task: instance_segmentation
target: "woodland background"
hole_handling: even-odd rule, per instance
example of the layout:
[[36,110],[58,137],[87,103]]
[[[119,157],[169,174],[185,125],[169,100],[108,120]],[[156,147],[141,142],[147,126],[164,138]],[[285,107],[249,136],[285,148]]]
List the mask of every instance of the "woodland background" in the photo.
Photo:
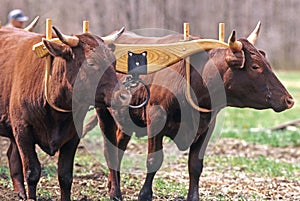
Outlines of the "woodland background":
[[274,69],[287,70],[300,70],[299,65],[300,61],[297,56],[300,51],[300,45],[297,38],[300,33],[298,14],[300,10],[300,0],[249,0],[245,1],[239,0],[172,0],[59,0],[0,0],[0,19],[4,26],[7,21],[7,15],[10,10],[17,8],[22,9],[31,20],[38,14],[41,18],[36,31],[43,33],[45,29],[45,18],[52,18],[54,25],[67,34],[76,34],[82,32],[82,20],[90,20],[90,31],[99,35],[105,35],[125,25],[127,30],[150,28],[166,29],[178,32],[182,32],[182,26],[183,22],[190,22],[190,33],[194,35],[200,35],[205,38],[218,38],[218,22],[225,22],[226,40],[233,29],[237,31],[238,37],[246,37],[252,31],[259,20],[262,22],[262,29],[258,40],[256,46],[265,51]]

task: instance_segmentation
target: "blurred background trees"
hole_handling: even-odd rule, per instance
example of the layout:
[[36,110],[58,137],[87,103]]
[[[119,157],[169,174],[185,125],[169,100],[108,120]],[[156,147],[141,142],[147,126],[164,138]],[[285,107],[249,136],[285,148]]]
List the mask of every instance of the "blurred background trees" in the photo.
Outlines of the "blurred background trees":
[[26,15],[32,19],[37,15],[41,16],[40,22],[35,30],[41,33],[45,33],[45,18],[52,18],[54,25],[67,34],[76,34],[82,32],[82,20],[90,20],[90,31],[99,35],[105,35],[125,25],[127,30],[141,29],[146,28],[155,28],[166,29],[178,32],[182,32],[182,26],[183,22],[190,22],[190,33],[194,35],[200,35],[205,38],[218,38],[218,22],[225,22],[226,40],[233,29],[237,31],[238,37],[246,37],[254,28],[259,20],[262,22],[262,29],[256,46],[267,52],[267,56],[275,69],[286,70],[300,70],[299,65],[300,61],[297,57],[300,47],[297,36],[300,35],[300,28],[297,14],[300,9],[300,1],[296,0],[274,0],[270,1],[252,0],[245,1],[225,0],[221,1],[215,0],[188,0],[184,1],[180,0],[66,0],[62,1],[54,0],[1,0],[0,7],[0,19],[3,26],[7,21],[7,15],[10,10],[17,8],[22,9]]

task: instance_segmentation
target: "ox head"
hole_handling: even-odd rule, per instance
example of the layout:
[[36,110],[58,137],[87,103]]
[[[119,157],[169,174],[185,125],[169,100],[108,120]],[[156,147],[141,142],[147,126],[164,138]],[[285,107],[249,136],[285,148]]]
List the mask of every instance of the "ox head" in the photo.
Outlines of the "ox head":
[[293,99],[286,89],[273,72],[264,52],[257,49],[254,45],[255,42],[260,29],[260,22],[256,28],[248,38],[236,40],[235,34],[234,30],[229,39],[229,48],[225,50],[225,60],[223,55],[213,56],[218,62],[222,58],[223,62],[222,66],[226,66],[223,70],[224,74],[224,83],[227,99],[228,106],[241,107],[249,107],[257,109],[263,109],[272,108],[274,111],[279,112],[292,107],[294,103]]
[[52,67],[52,77],[60,80],[63,86],[59,93],[65,93],[67,98],[72,97],[73,104],[86,104],[98,106],[111,106],[111,97],[113,96],[113,92],[118,83],[115,68],[115,57],[111,50],[106,43],[106,42],[110,43],[122,33],[118,32],[110,37],[103,38],[87,33],[74,36],[67,36],[63,34],[57,29],[53,27],[58,37],[63,42],[59,44],[51,41],[43,40],[44,44],[49,51],[49,53],[53,56]]

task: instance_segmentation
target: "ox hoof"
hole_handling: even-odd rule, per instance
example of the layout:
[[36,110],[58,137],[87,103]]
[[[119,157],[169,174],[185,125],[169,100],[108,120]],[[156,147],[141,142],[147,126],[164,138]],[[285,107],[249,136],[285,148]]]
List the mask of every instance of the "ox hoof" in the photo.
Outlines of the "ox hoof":
[[122,197],[116,196],[112,197],[110,197],[111,200],[116,201],[122,201],[123,200]]
[[185,201],[185,199],[181,198],[175,198],[174,201]]
[[139,196],[138,197],[138,201],[152,201],[152,192],[140,192]]
[[20,199],[21,200],[27,200],[27,197],[25,193],[23,193],[19,192],[18,195],[18,196]]
[[110,193],[110,199],[114,201],[122,201],[123,200],[122,197],[121,193]]
[[111,199],[114,201],[122,201],[122,198],[117,198],[115,197]]
[[188,197],[186,201],[199,201],[199,195],[198,197],[193,197],[189,198]]

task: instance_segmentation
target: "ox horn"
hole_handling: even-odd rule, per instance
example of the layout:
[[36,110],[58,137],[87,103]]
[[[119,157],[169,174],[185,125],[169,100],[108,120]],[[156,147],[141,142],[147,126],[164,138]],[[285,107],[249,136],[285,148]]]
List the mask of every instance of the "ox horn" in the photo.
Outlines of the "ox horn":
[[242,47],[242,43],[241,42],[236,40],[236,35],[235,30],[233,30],[230,37],[229,38],[228,43],[231,50],[236,51],[241,51],[243,46]]
[[65,44],[69,45],[71,47],[75,47],[77,46],[79,42],[79,38],[75,36],[68,36],[61,33],[57,28],[53,26],[52,28],[53,28],[56,34],[61,41]]
[[256,41],[260,30],[261,24],[261,22],[259,21],[252,33],[247,37],[247,39],[250,43],[254,45]]
[[26,31],[32,32],[35,27],[36,26],[38,22],[40,17],[38,16],[36,16],[32,22],[26,27],[23,29]]
[[114,42],[115,40],[119,38],[124,31],[125,29],[125,27],[122,27],[120,30],[114,33],[107,36],[101,37],[101,38],[106,44],[110,44]]

